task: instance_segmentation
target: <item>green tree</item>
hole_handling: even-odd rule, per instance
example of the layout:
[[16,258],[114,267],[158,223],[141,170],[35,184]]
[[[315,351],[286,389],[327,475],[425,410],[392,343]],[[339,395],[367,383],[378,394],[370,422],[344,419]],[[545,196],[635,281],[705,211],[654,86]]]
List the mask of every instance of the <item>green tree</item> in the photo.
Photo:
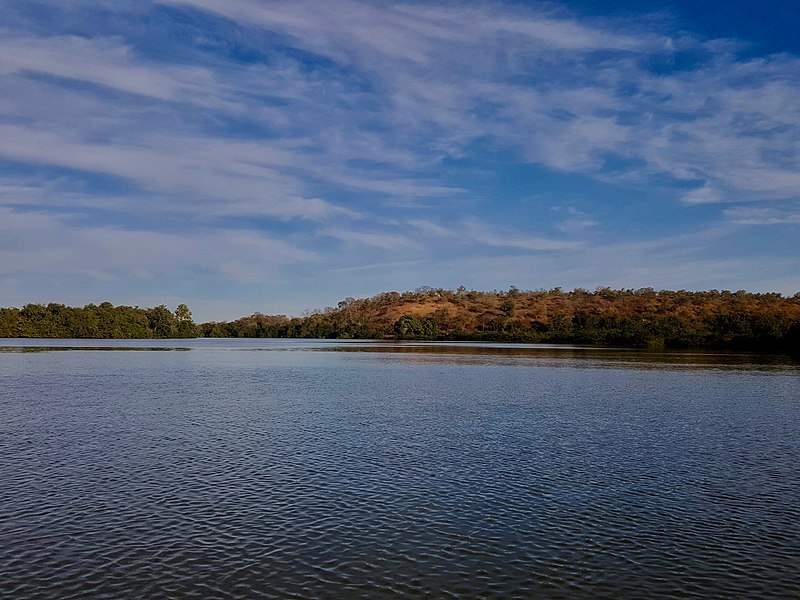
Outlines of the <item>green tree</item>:
[[176,330],[176,324],[174,316],[164,304],[147,310],[146,312],[149,323],[149,327],[152,332],[154,337],[161,338],[167,338],[174,337]]
[[187,305],[182,303],[177,306],[175,313],[175,319],[176,323],[175,332],[175,336],[182,338],[189,338],[197,336],[197,329],[192,319],[192,314]]

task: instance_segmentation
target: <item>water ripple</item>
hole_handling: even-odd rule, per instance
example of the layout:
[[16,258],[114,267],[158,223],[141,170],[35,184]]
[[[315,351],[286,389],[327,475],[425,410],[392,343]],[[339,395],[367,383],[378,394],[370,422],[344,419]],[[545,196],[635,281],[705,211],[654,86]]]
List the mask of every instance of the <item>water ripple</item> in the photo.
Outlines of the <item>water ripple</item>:
[[551,367],[524,369],[496,362],[473,364],[431,362],[367,353],[61,353],[2,355],[0,367],[0,596],[12,598],[786,598],[800,597],[800,423],[797,378],[742,371],[627,370]]

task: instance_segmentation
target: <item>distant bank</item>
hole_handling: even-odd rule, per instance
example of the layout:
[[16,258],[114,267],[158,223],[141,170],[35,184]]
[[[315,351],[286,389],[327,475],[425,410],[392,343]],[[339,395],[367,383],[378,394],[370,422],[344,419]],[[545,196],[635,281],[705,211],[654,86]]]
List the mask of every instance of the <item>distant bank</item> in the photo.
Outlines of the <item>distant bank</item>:
[[486,340],[673,348],[716,347],[761,350],[800,351],[800,292],[789,298],[777,293],[755,293],[710,290],[701,292],[643,289],[549,290],[522,291],[514,287],[500,291],[450,290],[425,287],[408,293],[388,292],[364,299],[347,298],[338,304],[300,317],[256,313],[233,321],[194,324],[189,308],[183,303],[173,312],[163,305],[152,308],[114,306],[107,302],[78,308],[55,304],[29,304],[21,308],[0,308],[0,337],[101,338],[265,337],[448,340]]
[[81,308],[52,303],[46,305],[28,304],[21,308],[0,308],[0,337],[46,338],[121,339],[182,338],[197,337],[197,327],[192,318],[191,312],[185,304],[180,304],[173,313],[164,305],[148,308],[115,306],[107,301],[97,305],[89,304]]

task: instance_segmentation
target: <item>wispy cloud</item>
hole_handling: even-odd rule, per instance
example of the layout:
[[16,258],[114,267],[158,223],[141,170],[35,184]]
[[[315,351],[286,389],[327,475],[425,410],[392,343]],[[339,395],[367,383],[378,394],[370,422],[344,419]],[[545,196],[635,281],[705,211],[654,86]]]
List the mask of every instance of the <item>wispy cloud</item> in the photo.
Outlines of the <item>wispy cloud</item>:
[[481,245],[498,248],[512,248],[529,251],[578,250],[584,245],[580,242],[533,236],[522,236],[516,231],[497,231],[474,219],[468,219],[463,226],[463,234]]
[[601,225],[599,221],[592,219],[584,212],[573,207],[567,207],[566,212],[569,217],[555,224],[555,229],[563,233],[575,235],[581,233],[587,229],[597,227]]
[[[209,267],[220,279],[259,282],[259,256],[292,279],[291,264],[307,263],[347,273],[369,253],[370,264],[402,264],[409,281],[419,261],[546,255],[562,273],[590,273],[598,242],[644,244],[702,230],[692,244],[694,265],[727,264],[731,254],[711,231],[754,230],[753,225],[795,224],[800,200],[800,57],[790,54],[740,54],[741,44],[675,30],[663,15],[634,18],[590,17],[560,6],[478,1],[469,5],[358,1],[166,0],[137,3],[44,0],[7,6],[0,42],[0,205],[7,219],[45,243],[39,254],[6,226],[5,259],[36,272],[49,263],[92,276],[127,268],[134,274],[190,272]],[[155,259],[101,261],[91,255],[140,244],[173,258],[158,267]],[[661,272],[683,273],[687,267],[651,256]],[[752,239],[764,254],[771,248],[767,239]],[[201,249],[200,237],[218,252],[216,257]],[[632,264],[629,272],[646,280],[646,273]],[[550,211],[553,204],[572,207],[567,213]],[[561,196],[564,186],[574,186],[568,202]],[[790,269],[780,281],[799,276]],[[64,240],[57,249],[47,237]]]
[[775,225],[793,225],[800,224],[800,209],[796,208],[788,209],[779,209],[771,207],[738,207],[740,208],[726,209],[724,212],[725,217],[733,223],[739,225],[752,226]]
[[210,271],[237,281],[254,282],[269,280],[282,265],[316,261],[320,258],[314,253],[294,247],[285,242],[247,231],[223,232],[212,230],[190,234],[163,233],[107,227],[92,227],[76,224],[75,220],[38,212],[22,212],[0,207],[0,275],[26,274],[53,275],[69,272],[84,277],[100,279],[165,277],[177,272],[195,269]]
[[328,229],[321,232],[324,236],[329,237],[358,246],[365,246],[377,248],[385,250],[401,250],[415,247],[416,243],[411,239],[402,235],[380,233],[362,232],[346,229],[337,230],[333,229]]
[[[399,147],[414,143],[419,164],[449,156],[468,156],[470,145],[482,137],[516,147],[524,159],[560,170],[602,175],[609,155],[644,160],[648,172],[699,183],[703,190],[719,189],[730,200],[784,197],[797,190],[796,159],[791,158],[800,122],[794,99],[800,86],[798,58],[777,56],[737,62],[730,46],[682,36],[670,38],[624,23],[614,23],[622,33],[612,33],[587,19],[564,13],[476,5],[467,10],[406,5],[380,7],[362,2],[336,2],[313,10],[304,2],[275,2],[268,5],[256,1],[176,0],[170,4],[191,7],[285,35],[296,46],[358,73],[358,83],[382,91],[371,107],[391,134],[381,155],[390,156]],[[654,61],[669,66],[680,52],[694,52],[700,57],[691,69],[672,68],[655,76],[648,67]],[[784,152],[788,163],[779,165],[767,152]],[[347,127],[349,118],[336,122]]]
[[152,65],[140,64],[134,56],[133,48],[110,39],[55,35],[46,37],[18,36],[7,30],[0,30],[0,75],[21,74],[45,75],[103,86],[123,92],[150,97],[160,100],[186,100],[203,102],[208,95],[208,90],[215,87],[212,74],[205,68],[194,66]]

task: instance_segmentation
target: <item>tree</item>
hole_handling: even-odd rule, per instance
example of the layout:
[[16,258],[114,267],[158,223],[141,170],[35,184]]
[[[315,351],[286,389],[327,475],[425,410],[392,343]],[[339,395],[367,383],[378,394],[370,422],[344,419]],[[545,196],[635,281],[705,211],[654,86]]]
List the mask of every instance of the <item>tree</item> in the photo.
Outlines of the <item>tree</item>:
[[175,311],[175,317],[178,322],[191,321],[192,319],[192,314],[187,305],[182,303],[178,305]]
[[176,332],[176,325],[174,316],[164,304],[147,310],[146,312],[149,323],[149,326],[153,333],[154,337],[161,338],[166,338],[173,337]]
[[187,305],[182,303],[177,306],[175,313],[175,319],[176,323],[175,334],[178,337],[182,338],[197,337],[197,332],[196,327],[192,319],[192,314]]

